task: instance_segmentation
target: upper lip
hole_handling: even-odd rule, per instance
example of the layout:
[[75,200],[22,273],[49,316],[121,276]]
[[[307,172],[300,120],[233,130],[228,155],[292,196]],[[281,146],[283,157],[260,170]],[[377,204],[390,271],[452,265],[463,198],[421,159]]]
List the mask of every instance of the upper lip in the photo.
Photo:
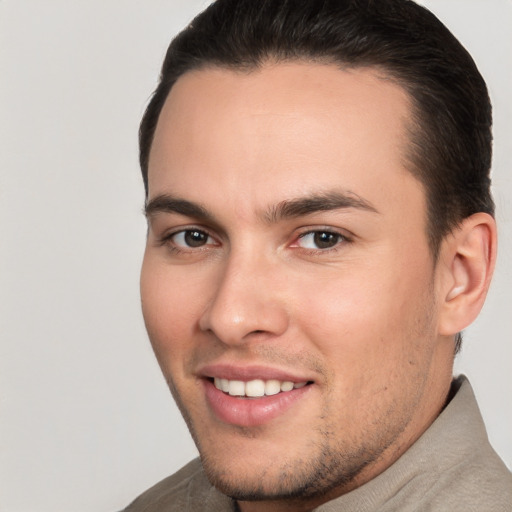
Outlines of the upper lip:
[[268,366],[258,365],[251,365],[215,364],[208,364],[198,368],[197,375],[203,378],[222,378],[230,380],[234,380],[247,381],[259,379],[264,380],[269,380],[290,381],[295,383],[307,382],[313,380],[305,376],[285,370]]

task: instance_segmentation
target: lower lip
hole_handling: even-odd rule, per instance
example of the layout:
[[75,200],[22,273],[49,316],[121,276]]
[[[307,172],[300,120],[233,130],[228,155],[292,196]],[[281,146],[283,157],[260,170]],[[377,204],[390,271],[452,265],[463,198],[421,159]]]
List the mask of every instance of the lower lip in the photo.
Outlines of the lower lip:
[[279,393],[275,395],[258,398],[246,398],[231,396],[217,389],[211,381],[205,379],[204,382],[206,397],[211,408],[217,418],[226,423],[238,426],[247,427],[259,426],[269,422],[283,414],[301,399],[309,392],[311,385],[309,385],[289,391]]

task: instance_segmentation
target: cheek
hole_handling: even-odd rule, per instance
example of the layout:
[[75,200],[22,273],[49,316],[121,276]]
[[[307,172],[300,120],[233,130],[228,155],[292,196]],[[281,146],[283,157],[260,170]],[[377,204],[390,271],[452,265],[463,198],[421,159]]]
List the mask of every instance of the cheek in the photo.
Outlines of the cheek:
[[344,368],[345,374],[365,373],[369,376],[397,371],[396,367],[412,356],[417,346],[412,341],[425,335],[425,323],[430,322],[432,305],[428,272],[402,272],[389,266],[387,268],[373,269],[367,267],[361,272],[354,271],[331,279],[317,282],[316,286],[302,287],[311,290],[302,297],[299,316],[301,328],[315,344],[317,349]]
[[299,316],[303,328],[320,341],[325,340],[342,340],[342,344],[345,349],[356,348],[363,344],[371,344],[375,341],[373,333],[389,331],[389,326],[383,331],[383,324],[388,324],[394,315],[392,311],[396,305],[389,294],[391,290],[381,282],[372,282],[366,278],[361,280],[353,273],[320,283],[315,286],[306,287],[309,291],[302,299],[300,306],[302,312]]
[[399,282],[391,276],[377,280],[361,279],[353,272],[350,277],[314,289],[307,297],[303,297],[301,321],[301,328],[326,363],[328,371],[327,382],[330,398],[326,401],[328,414],[339,419],[341,424],[346,425],[346,436],[357,438],[362,425],[374,425],[376,416],[386,423],[389,414],[405,418],[422,388],[425,371],[431,358],[433,334],[429,324],[432,295],[417,292],[423,288],[429,289],[424,278],[421,284],[415,283],[416,278],[408,280],[405,275]]
[[203,301],[205,294],[200,292],[204,289],[199,279],[190,278],[187,273],[154,261],[151,257],[146,256],[142,267],[140,284],[141,290],[142,311],[148,334],[154,350],[160,362],[170,354],[178,354],[189,345],[197,328],[200,315],[204,307]]

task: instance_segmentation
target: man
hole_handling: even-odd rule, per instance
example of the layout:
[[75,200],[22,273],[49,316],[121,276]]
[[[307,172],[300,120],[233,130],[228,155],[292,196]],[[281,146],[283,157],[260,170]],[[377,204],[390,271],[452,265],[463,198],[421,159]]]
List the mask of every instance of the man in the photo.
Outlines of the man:
[[210,510],[281,511],[512,510],[512,476],[490,446],[468,380],[452,377],[453,360],[461,342],[460,332],[476,318],[483,304],[496,258],[496,234],[489,176],[491,153],[491,109],[485,84],[469,54],[432,14],[408,0],[217,0],[172,42],[163,65],[161,81],[146,111],[140,130],[141,163],[147,195],[148,238],[141,279],[143,313],[155,354],[198,448],[201,457],[139,497],[126,511]]

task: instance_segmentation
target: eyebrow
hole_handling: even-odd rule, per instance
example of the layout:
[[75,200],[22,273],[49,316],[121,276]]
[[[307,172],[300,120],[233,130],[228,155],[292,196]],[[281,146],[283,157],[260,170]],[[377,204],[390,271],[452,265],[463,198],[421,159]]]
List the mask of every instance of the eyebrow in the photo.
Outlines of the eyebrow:
[[357,209],[379,214],[378,210],[368,201],[349,191],[330,191],[323,193],[315,194],[289,200],[285,200],[270,208],[264,215],[265,220],[269,223],[274,223],[280,220],[310,215],[318,212],[345,209]]
[[146,202],[144,209],[144,212],[147,218],[151,218],[160,213],[172,213],[181,215],[212,223],[216,222],[214,216],[204,207],[196,203],[166,194],[161,194]]
[[[345,209],[357,209],[379,214],[377,209],[368,201],[349,191],[330,191],[323,193],[319,193],[282,201],[270,207],[260,215],[266,223],[273,224],[282,220],[311,215],[318,212]],[[218,224],[215,217],[205,208],[199,204],[167,194],[161,194],[148,201],[143,211],[148,219],[160,213],[178,214],[206,222]]]

